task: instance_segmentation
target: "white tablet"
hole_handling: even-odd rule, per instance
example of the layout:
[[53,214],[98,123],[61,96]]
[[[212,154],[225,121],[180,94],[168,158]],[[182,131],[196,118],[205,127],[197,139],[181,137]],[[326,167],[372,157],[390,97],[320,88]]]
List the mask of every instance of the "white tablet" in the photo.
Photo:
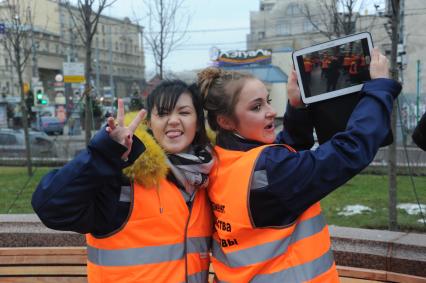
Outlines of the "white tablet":
[[293,53],[293,61],[301,94],[302,101],[306,104],[317,102],[336,97],[360,91],[364,82],[370,80],[369,67],[373,46],[370,33],[365,32],[348,36],[298,50]]

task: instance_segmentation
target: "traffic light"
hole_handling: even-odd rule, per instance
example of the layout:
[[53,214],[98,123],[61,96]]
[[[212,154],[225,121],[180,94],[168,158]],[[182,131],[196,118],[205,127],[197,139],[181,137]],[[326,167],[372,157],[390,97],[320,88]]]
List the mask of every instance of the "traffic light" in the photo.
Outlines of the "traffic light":
[[41,105],[39,106],[47,105],[48,103],[48,99],[46,95],[44,93],[43,88],[39,87],[35,87],[34,89],[35,93],[34,100],[34,105]]

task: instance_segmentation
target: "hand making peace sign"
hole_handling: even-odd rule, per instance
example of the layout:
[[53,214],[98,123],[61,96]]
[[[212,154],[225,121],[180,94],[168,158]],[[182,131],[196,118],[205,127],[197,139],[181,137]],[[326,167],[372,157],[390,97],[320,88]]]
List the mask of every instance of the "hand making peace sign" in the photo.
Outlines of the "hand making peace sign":
[[134,119],[129,125],[128,127],[124,126],[124,105],[122,99],[118,99],[118,109],[116,121],[113,117],[109,117],[107,121],[107,125],[106,130],[109,134],[112,139],[117,142],[123,145],[127,148],[126,152],[120,157],[124,160],[127,160],[132,146],[132,138],[135,131],[140,123],[142,122],[146,115],[146,110],[143,109],[139,111],[137,115]]

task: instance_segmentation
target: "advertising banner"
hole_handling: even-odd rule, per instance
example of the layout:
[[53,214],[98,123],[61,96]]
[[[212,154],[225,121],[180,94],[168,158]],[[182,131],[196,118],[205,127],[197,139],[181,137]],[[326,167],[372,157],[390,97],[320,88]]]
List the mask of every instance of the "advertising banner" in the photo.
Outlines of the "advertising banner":
[[235,50],[231,51],[223,52],[216,48],[212,48],[210,51],[210,57],[214,64],[219,67],[234,66],[239,66],[255,64],[258,65],[264,65],[271,64],[272,54],[271,50],[261,49],[246,51]]

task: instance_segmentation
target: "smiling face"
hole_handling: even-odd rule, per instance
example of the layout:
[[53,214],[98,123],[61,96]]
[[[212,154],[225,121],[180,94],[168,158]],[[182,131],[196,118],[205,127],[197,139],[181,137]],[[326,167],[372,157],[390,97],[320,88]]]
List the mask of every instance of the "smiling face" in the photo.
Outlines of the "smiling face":
[[236,119],[234,123],[233,130],[244,138],[268,144],[274,142],[275,136],[274,120],[277,114],[270,104],[269,94],[264,84],[260,80],[252,78],[253,79],[247,79],[239,95],[238,102],[236,103],[234,115]]
[[153,133],[154,137],[167,153],[171,153],[173,154],[187,151],[194,139],[197,129],[197,116],[190,93],[182,93],[179,97],[174,108],[170,111],[163,109],[158,109],[155,106],[152,110],[152,114],[150,118],[149,125]]

